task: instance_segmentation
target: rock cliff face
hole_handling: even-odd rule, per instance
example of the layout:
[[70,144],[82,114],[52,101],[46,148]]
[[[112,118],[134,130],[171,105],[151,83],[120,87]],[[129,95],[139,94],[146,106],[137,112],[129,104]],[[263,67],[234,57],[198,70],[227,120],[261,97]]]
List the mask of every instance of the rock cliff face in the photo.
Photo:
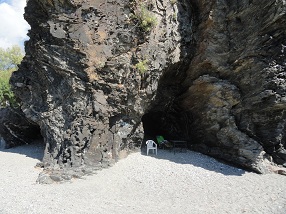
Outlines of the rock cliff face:
[[92,0],[65,1],[57,0],[29,0],[25,12],[25,17],[31,26],[29,34],[30,38],[26,45],[26,55],[20,67],[19,71],[15,72],[11,80],[14,92],[22,101],[22,108],[27,117],[40,125],[46,145],[43,163],[46,173],[40,177],[40,182],[48,182],[51,178],[58,181],[91,172],[99,167],[106,167],[130,150],[140,146],[143,135],[143,130],[141,118],[146,111],[151,108],[158,86],[159,78],[163,76],[177,76],[182,78],[180,73],[174,74],[172,69],[186,66],[191,54],[193,15],[191,6],[188,1],[182,1],[182,5],[172,4],[169,0],[159,1],[136,1],[122,0],[118,1]]
[[39,124],[46,146],[43,164],[45,173],[38,178],[40,182],[60,181],[91,172],[99,167],[107,167],[127,152],[140,146],[145,130],[145,135],[153,136],[160,133],[169,138],[179,138],[189,140],[189,146],[202,152],[221,158],[262,173],[270,172],[271,156],[276,163],[282,164],[286,162],[285,143],[285,79],[284,41],[285,35],[285,1],[244,1],[164,0],[120,0],[116,1],[96,0],[29,0],[25,12],[25,17],[31,26],[30,39],[26,44],[26,55],[18,71],[13,74],[11,81],[15,94],[22,100],[22,110],[28,118]]
[[285,164],[286,160],[285,139],[285,103],[285,53],[284,53],[286,6],[284,1],[210,1],[196,1],[200,12],[199,19],[196,53],[187,72],[188,76],[184,84],[188,89],[181,98],[181,103],[184,109],[189,111],[193,114],[192,135],[195,143],[194,147],[202,152],[231,161],[263,173],[269,170],[265,165],[267,156],[271,155],[275,163]]

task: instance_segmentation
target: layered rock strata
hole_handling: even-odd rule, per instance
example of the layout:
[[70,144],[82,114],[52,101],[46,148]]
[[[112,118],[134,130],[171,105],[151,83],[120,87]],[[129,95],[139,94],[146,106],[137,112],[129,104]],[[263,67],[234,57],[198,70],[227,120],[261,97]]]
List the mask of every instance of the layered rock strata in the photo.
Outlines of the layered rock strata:
[[286,106],[285,61],[285,36],[286,6],[284,1],[252,1],[248,0],[240,1],[193,1],[199,9],[200,13],[199,18],[200,20],[197,33],[196,55],[193,59],[187,72],[188,77],[183,84],[189,89],[181,97],[181,103],[184,109],[190,113],[194,119],[192,126],[192,138],[194,143],[193,147],[205,153],[246,167],[261,173],[270,172],[272,167],[268,165],[268,159],[280,164],[286,164],[285,135],[285,123],[286,119],[285,110]]

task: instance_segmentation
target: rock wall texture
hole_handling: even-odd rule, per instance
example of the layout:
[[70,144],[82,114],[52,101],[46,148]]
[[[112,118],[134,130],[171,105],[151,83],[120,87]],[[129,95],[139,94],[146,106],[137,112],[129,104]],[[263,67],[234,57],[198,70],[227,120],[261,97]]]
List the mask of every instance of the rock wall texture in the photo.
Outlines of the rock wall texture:
[[276,163],[285,164],[286,160],[285,139],[285,106],[285,92],[286,87],[285,78],[285,20],[286,5],[284,1],[252,1],[248,0],[238,1],[202,1],[195,2],[200,11],[198,28],[196,33],[197,37],[196,55],[193,59],[187,72],[187,79],[183,83],[188,89],[181,97],[181,103],[184,110],[189,111],[193,115],[192,134],[195,143],[194,147],[200,151],[241,165],[261,173],[268,172],[267,159],[270,155]]
[[181,67],[186,66],[191,54],[192,34],[192,9],[189,1],[183,1],[179,4],[172,4],[169,0],[159,1],[135,1],[123,0],[117,1],[95,0],[28,0],[25,12],[25,18],[32,27],[29,33],[30,39],[26,44],[26,55],[18,71],[14,73],[11,81],[15,94],[22,100],[22,110],[26,115],[40,126],[46,145],[43,163],[45,173],[39,177],[39,182],[48,182],[52,179],[58,181],[93,172],[96,168],[108,166],[129,151],[140,146],[143,136],[143,130],[141,118],[146,111],[151,108],[157,91],[159,78],[164,75],[181,76],[170,71],[172,66]]
[[272,160],[280,165],[286,163],[285,140],[285,70],[284,50],[285,30],[285,2],[281,0],[269,1],[244,0],[240,1],[213,0],[209,1],[199,0],[116,0],[28,0],[25,17],[31,26],[30,39],[26,44],[26,55],[18,71],[13,74],[11,81],[15,95],[22,100],[22,110],[28,118],[39,124],[46,146],[43,162],[44,172],[39,178],[40,182],[60,181],[92,172],[99,167],[106,167],[128,152],[139,147],[144,136],[153,136],[161,133],[168,138],[189,140],[189,146],[204,153],[235,163],[261,173],[271,172]]

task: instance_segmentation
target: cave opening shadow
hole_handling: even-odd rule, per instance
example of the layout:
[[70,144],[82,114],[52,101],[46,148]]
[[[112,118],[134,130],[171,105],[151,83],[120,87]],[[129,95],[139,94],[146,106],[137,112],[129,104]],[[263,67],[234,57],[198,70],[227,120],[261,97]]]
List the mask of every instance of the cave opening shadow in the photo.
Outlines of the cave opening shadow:
[[222,174],[226,176],[241,176],[247,172],[247,170],[243,169],[237,167],[221,161],[212,157],[203,154],[189,149],[185,152],[176,152],[175,154],[171,151],[159,149],[157,155],[151,154],[150,156],[157,159],[167,160],[173,162],[177,164],[181,164],[185,165],[187,164],[192,165],[195,167],[200,168]]
[[[241,176],[245,174],[246,170],[240,168],[204,154],[194,151],[189,147],[185,150],[181,151],[179,150],[174,153],[172,149],[162,149],[158,148],[157,156],[151,152],[149,156],[153,158],[167,160],[179,164],[188,164],[211,171],[222,174],[226,176]],[[154,140],[157,144],[156,135],[162,135],[166,140],[175,138],[170,131],[166,129],[166,125],[164,125],[164,112],[156,111],[151,111],[143,115],[142,120],[144,132],[144,138],[142,142],[141,149],[141,154],[146,155],[146,140]]]
[[15,153],[23,155],[30,158],[37,159],[40,161],[42,161],[44,156],[45,146],[44,140],[42,136],[36,136],[38,137],[32,140],[31,140],[29,144],[25,144],[10,148],[4,149],[6,148],[0,148],[0,152],[13,153]]
[[152,112],[151,112],[144,114],[141,120],[143,124],[144,134],[143,146],[147,139],[148,140],[154,140],[156,143],[156,136],[161,135],[165,137],[166,139],[170,137],[168,131],[164,129],[164,126],[162,122],[163,114],[163,112],[158,111]]

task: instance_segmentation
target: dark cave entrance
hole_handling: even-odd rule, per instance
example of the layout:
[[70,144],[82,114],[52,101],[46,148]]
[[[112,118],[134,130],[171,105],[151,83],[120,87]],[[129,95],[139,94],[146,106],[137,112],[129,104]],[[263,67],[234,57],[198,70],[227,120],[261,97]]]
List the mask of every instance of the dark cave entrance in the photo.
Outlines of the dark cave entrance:
[[167,69],[163,71],[159,79],[155,98],[152,102],[147,110],[143,116],[142,115],[141,122],[143,123],[144,135],[143,143],[149,139],[153,139],[156,143],[156,136],[161,135],[167,140],[181,140],[188,141],[190,138],[190,133],[192,120],[192,116],[191,112],[183,108],[182,103],[184,94],[188,88],[182,84],[186,78],[187,75],[186,72],[189,61],[188,60],[172,65]]
[[185,112],[180,109],[173,109],[173,111],[169,112],[165,110],[161,111],[150,111],[143,115],[142,120],[144,132],[144,136],[143,145],[146,140],[151,139],[156,142],[156,136],[160,135],[164,137],[164,139],[169,140],[179,140],[190,141],[191,137],[191,131],[190,133],[191,128],[190,128],[192,120],[191,119],[190,112]]
[[169,134],[167,130],[164,128],[164,124],[162,120],[163,116],[164,113],[159,111],[153,111],[155,112],[150,112],[143,115],[142,120],[144,132],[144,139],[151,139],[155,140],[157,135],[161,135],[167,138],[168,137],[169,139]]
[[40,126],[26,117],[26,116],[20,108],[7,107],[5,108],[0,108],[0,137],[2,138],[1,147],[6,149],[29,144],[32,142],[36,141],[38,142],[43,139],[41,132]]
[[191,111],[184,109],[182,105],[182,97],[188,88],[183,86],[182,82],[183,83],[186,78],[186,72],[188,63],[188,59],[184,62],[181,62],[173,65],[164,71],[159,79],[155,98],[141,119],[143,126],[144,132],[143,147],[146,140],[151,139],[156,142],[156,136],[161,135],[167,140],[180,140],[189,141],[191,133],[192,116]]
[[177,19],[179,23],[178,32],[182,38],[180,48],[180,60],[173,64],[169,64],[164,70],[160,71],[160,74],[155,98],[149,106],[141,119],[143,126],[144,132],[143,147],[146,140],[153,139],[156,143],[156,135],[162,135],[167,140],[182,140],[190,142],[191,136],[191,129],[193,118],[191,111],[182,106],[183,96],[188,89],[188,84],[184,84],[188,76],[187,72],[192,59],[196,52],[196,39],[194,35],[198,24],[197,19],[199,9],[195,3],[183,0],[177,2],[178,10]]
[[[17,153],[24,154],[29,157],[38,159],[41,161],[43,158],[45,146],[44,140],[42,135],[41,130],[39,125],[26,118],[25,114],[18,108],[7,107],[0,109],[0,149],[5,149],[2,151],[12,152]],[[11,150],[5,150],[7,149],[13,149]]]

